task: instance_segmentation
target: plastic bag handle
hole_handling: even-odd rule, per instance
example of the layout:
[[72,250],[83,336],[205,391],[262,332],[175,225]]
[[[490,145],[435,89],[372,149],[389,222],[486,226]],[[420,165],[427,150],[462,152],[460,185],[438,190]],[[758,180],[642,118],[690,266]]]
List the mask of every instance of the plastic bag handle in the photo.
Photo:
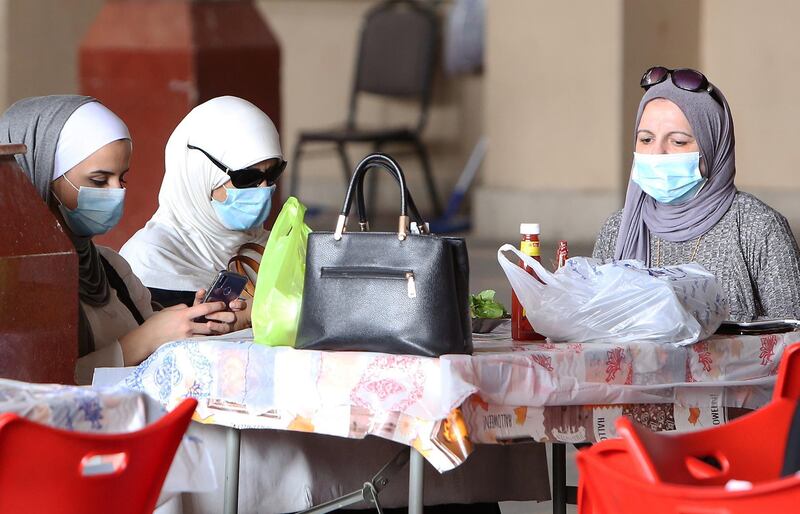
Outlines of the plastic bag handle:
[[[504,269],[511,270],[511,266],[505,266],[503,260],[526,275],[531,276],[523,268],[512,262],[503,253],[508,251],[512,252],[520,258],[526,266],[531,267],[542,283],[537,283],[538,286],[549,286],[561,289],[564,289],[554,278],[552,273],[545,268],[539,261],[523,253],[513,245],[509,244],[505,244],[498,249],[497,255],[498,261]],[[534,280],[532,283],[539,282]]]

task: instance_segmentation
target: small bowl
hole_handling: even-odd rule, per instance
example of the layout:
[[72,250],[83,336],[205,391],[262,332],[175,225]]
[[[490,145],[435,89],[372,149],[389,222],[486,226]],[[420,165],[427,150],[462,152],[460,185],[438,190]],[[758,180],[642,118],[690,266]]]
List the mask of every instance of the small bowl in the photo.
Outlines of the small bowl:
[[500,325],[509,318],[472,318],[472,333],[489,333]]

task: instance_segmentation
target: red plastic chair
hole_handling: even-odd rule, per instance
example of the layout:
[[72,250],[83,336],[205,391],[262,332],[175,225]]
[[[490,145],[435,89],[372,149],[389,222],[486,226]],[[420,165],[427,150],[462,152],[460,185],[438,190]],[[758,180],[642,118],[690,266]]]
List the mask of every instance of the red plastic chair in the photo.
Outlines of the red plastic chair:
[[[594,447],[578,453],[578,466],[581,478],[579,483],[578,512],[584,514],[763,514],[795,513],[800,511],[800,478],[794,476],[756,484],[748,491],[729,492],[722,486],[692,486],[663,483],[650,483],[637,474],[632,460],[628,460],[628,468],[609,465],[604,442],[597,445],[605,447],[600,451]],[[612,456],[619,464],[625,462],[625,452]]]
[[[602,442],[578,454],[578,465],[581,475],[579,486],[579,513],[612,513],[641,512],[645,509],[652,513],[701,513],[800,512],[800,478],[794,476],[800,461],[800,402],[800,344],[788,348],[782,360],[772,402],[760,410],[719,427],[685,434],[663,434],[655,433],[624,418],[617,419],[617,430],[622,439]],[[731,479],[753,482],[753,489],[739,492],[727,492],[723,486]]]
[[99,434],[67,431],[46,426],[9,413],[0,415],[0,513],[51,514],[151,514],[154,509],[172,460],[197,404],[195,399],[187,399],[156,422],[136,432],[116,434]]

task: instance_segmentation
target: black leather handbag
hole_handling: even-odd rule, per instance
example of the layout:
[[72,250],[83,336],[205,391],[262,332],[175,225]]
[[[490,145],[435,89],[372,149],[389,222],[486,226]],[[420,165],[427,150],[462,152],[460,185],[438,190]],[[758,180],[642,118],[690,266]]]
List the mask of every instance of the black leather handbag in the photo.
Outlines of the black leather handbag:
[[[408,191],[402,170],[392,158],[384,154],[372,154],[363,159],[356,167],[334,232],[313,232],[309,234],[303,300],[295,348],[344,351],[363,351],[430,356],[472,353],[471,325],[468,302],[469,268],[466,244],[463,239],[429,235]],[[381,167],[393,175],[400,187],[400,214],[397,232],[369,232],[362,182],[367,170]],[[355,196],[357,200],[361,232],[346,232],[347,219]],[[419,230],[418,234],[409,231],[409,209]]]

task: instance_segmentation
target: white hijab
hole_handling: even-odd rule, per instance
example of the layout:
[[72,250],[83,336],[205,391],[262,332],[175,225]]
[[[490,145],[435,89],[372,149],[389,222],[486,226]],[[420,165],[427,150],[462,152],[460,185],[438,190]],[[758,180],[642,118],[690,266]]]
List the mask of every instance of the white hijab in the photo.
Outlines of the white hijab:
[[84,160],[109,143],[121,140],[131,140],[129,130],[123,121],[113,112],[97,101],[90,101],[81,105],[72,113],[63,126],[59,135],[54,159],[52,180],[56,180]]
[[229,180],[229,176],[215,166],[201,151],[187,149],[188,144],[201,148],[231,169],[242,169],[267,159],[282,158],[278,132],[269,117],[248,101],[233,96],[225,96],[210,100],[194,108],[175,129],[168,141],[165,153],[165,173],[159,196],[159,208],[150,221],[123,246],[121,253],[129,262],[134,272],[146,286],[167,290],[192,291],[207,287],[217,271],[225,268],[229,259],[243,243],[251,242],[265,243],[267,232],[261,227],[246,231],[232,231],[220,222],[211,203],[211,192]]

